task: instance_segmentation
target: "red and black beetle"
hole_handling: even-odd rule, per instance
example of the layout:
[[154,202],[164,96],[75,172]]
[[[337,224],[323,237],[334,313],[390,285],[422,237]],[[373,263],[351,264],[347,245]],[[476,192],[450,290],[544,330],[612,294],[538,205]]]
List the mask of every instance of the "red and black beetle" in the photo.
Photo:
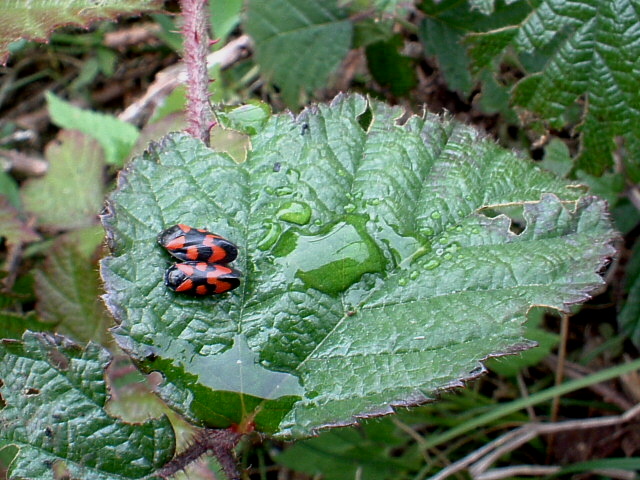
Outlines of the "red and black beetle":
[[223,265],[192,261],[174,264],[166,270],[164,280],[167,287],[177,292],[199,296],[225,293],[239,286],[240,283],[241,273],[233,268]]
[[212,264],[217,263],[225,264],[231,262],[236,259],[238,252],[236,245],[219,235],[210,232],[204,229],[198,229],[182,224],[177,224],[165,230],[158,235],[158,242],[173,256],[182,261],[204,262]]

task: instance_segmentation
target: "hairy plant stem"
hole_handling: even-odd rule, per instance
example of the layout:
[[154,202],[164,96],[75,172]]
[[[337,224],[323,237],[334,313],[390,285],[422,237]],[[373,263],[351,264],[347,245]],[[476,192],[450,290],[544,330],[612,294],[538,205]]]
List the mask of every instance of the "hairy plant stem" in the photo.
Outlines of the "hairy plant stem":
[[209,145],[209,133],[212,123],[212,112],[209,100],[208,89],[209,81],[206,58],[209,46],[209,39],[207,31],[207,8],[208,0],[180,0],[181,9],[184,19],[183,29],[184,45],[183,58],[187,72],[187,108],[186,113],[188,125],[186,129],[187,133]]

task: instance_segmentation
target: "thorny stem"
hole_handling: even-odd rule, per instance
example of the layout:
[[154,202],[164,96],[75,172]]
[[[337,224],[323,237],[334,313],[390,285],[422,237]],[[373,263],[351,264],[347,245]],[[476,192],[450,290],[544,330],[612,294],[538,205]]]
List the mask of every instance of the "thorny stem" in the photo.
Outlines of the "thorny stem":
[[234,455],[234,449],[243,435],[228,429],[205,429],[198,435],[193,443],[184,451],[175,457],[160,470],[157,474],[160,478],[167,478],[181,471],[207,453],[212,453],[217,459],[220,466],[229,480],[240,480],[240,475]]
[[206,7],[209,0],[180,0],[181,8],[184,19],[183,29],[184,45],[184,51],[183,58],[187,72],[187,109],[186,113],[188,125],[186,131],[194,137],[200,139],[208,145],[209,141],[209,132],[212,122],[212,112],[208,97],[208,88],[209,82],[206,58],[208,51],[209,43],[207,29],[207,22]]

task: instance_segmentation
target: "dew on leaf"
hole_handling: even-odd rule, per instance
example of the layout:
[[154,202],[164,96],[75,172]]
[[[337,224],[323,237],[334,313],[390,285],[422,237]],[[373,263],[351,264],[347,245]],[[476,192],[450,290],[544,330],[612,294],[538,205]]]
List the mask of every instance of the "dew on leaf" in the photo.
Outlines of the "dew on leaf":
[[426,236],[433,236],[435,233],[434,229],[430,227],[425,227],[421,229],[420,228],[420,233]]
[[304,235],[296,229],[289,229],[281,237],[273,251],[276,260],[287,274],[301,279],[306,286],[333,295],[343,291],[356,282],[366,273],[381,273],[385,267],[385,260],[381,250],[365,229],[366,219],[360,216],[348,215],[343,220],[331,225],[314,235]]
[[415,270],[410,273],[410,277],[413,281],[414,280],[419,277],[419,272],[416,270]]
[[356,210],[356,206],[353,204],[351,203],[344,206],[344,211],[347,213],[352,213]]
[[427,270],[432,270],[436,268],[440,265],[440,261],[436,259],[430,259],[424,266],[424,268]]
[[440,219],[442,216],[440,212],[436,211],[435,211],[431,213],[430,217],[435,220],[438,219]]
[[445,251],[444,248],[439,248],[435,250],[436,255],[441,256],[443,255]]
[[280,186],[275,189],[275,195],[280,197],[290,195],[294,192],[293,188],[290,186]]
[[276,215],[278,219],[291,223],[299,225],[306,225],[310,220],[312,212],[311,208],[308,204],[296,201],[291,201],[284,204],[278,211]]
[[407,278],[401,278],[398,280],[398,284],[401,286],[405,286],[409,283]]
[[257,248],[263,251],[265,251],[272,247],[276,242],[280,236],[282,232],[282,227],[277,223],[272,222],[268,222],[263,225],[265,232],[261,239],[258,241]]

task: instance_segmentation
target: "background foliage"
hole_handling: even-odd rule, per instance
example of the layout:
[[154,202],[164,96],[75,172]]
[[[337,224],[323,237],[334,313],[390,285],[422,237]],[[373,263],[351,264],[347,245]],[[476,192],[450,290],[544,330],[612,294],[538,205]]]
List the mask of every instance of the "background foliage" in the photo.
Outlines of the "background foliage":
[[[561,275],[591,274],[610,251],[606,245],[611,233],[598,201],[581,200],[577,212],[599,209],[594,218],[570,211],[581,193],[557,189],[577,180],[608,201],[613,223],[623,236],[617,261],[606,272],[607,291],[581,310],[576,306],[559,320],[543,308],[530,312],[526,336],[544,346],[524,356],[491,361],[495,374],[433,404],[355,428],[331,431],[286,449],[271,441],[258,448],[247,442],[239,447],[246,466],[263,479],[272,468],[334,478],[424,478],[486,444],[515,424],[532,425],[537,418],[595,420],[628,411],[640,398],[636,363],[630,362],[640,346],[640,316],[638,312],[638,157],[639,4],[637,0],[537,0],[456,0],[408,2],[381,0],[282,0],[210,1],[216,49],[246,33],[253,39],[252,56],[236,58],[225,71],[212,67],[214,99],[231,104],[256,99],[267,101],[236,111],[227,108],[219,120],[241,132],[213,130],[213,144],[236,160],[256,161],[248,151],[258,151],[289,122],[293,133],[283,138],[307,142],[324,130],[309,120],[271,116],[271,110],[299,109],[310,101],[330,99],[341,89],[361,92],[419,113],[424,103],[433,112],[444,111],[491,134],[501,145],[529,153],[542,167],[565,179],[546,189],[566,202],[547,196],[541,206],[512,209],[496,202],[474,204],[499,227],[501,214],[513,219],[514,236],[524,239],[535,218],[546,218],[541,227],[596,234],[581,218],[598,219],[604,236],[583,247],[578,239],[573,257],[591,258],[593,268],[574,273],[568,266]],[[3,287],[0,293],[0,337],[4,337],[0,379],[0,473],[14,459],[12,475],[27,478],[58,478],[66,473],[82,478],[140,478],[164,463],[173,453],[174,437],[163,412],[170,416],[179,444],[194,431],[148,392],[159,380],[141,376],[115,347],[106,329],[113,321],[101,303],[96,261],[105,253],[96,217],[120,167],[151,140],[180,127],[184,93],[176,89],[163,104],[133,125],[114,116],[145,92],[155,73],[175,60],[181,45],[171,1],[160,11],[158,2],[114,2],[100,7],[87,0],[34,2],[7,1],[0,5],[0,52],[8,62],[1,81],[0,222]],[[638,427],[632,419],[588,432],[562,431],[552,440],[534,440],[501,460],[505,465],[536,464],[572,465],[573,472],[612,467],[625,474],[638,468]],[[155,235],[164,225],[146,225],[110,239],[117,255],[126,253],[134,240]],[[251,224],[257,229],[287,224],[293,233],[307,210],[296,205],[265,226],[266,210]],[[97,464],[87,450],[65,449],[67,434],[80,435],[114,454]],[[500,187],[501,179],[466,166],[461,172],[479,174],[469,185]],[[218,468],[211,460],[193,468],[189,478],[205,478]],[[128,271],[135,263],[125,255],[119,272],[151,280],[149,270]],[[88,346],[78,347],[62,337],[30,333],[17,343],[25,331],[56,331]],[[95,21],[147,10],[149,17],[126,18],[115,24]],[[521,160],[504,168],[505,178],[522,179]],[[360,211],[365,208],[358,198],[329,206]],[[158,353],[127,344],[134,357],[152,359]],[[447,269],[441,288],[451,288],[460,271]],[[117,332],[129,331],[133,317],[115,311],[124,322]],[[281,161],[264,154],[271,176]],[[288,159],[291,144],[270,152]],[[235,169],[222,187],[236,188]],[[506,262],[506,267],[530,270],[529,264]],[[366,114],[360,117],[358,129],[373,122]],[[478,279],[484,272],[476,265],[469,277]],[[113,470],[124,462],[132,467],[127,473]],[[397,259],[385,251],[385,269]],[[243,266],[246,273],[260,263],[253,260]],[[575,298],[582,300],[587,289],[584,284]],[[511,185],[515,192],[524,193],[523,184]],[[33,44],[29,39],[47,39],[48,44]],[[344,338],[354,340],[358,332],[346,332]],[[439,197],[460,201],[465,195]],[[465,205],[452,202],[451,213]],[[505,260],[504,250],[491,260]],[[106,404],[105,387],[113,398]]]

